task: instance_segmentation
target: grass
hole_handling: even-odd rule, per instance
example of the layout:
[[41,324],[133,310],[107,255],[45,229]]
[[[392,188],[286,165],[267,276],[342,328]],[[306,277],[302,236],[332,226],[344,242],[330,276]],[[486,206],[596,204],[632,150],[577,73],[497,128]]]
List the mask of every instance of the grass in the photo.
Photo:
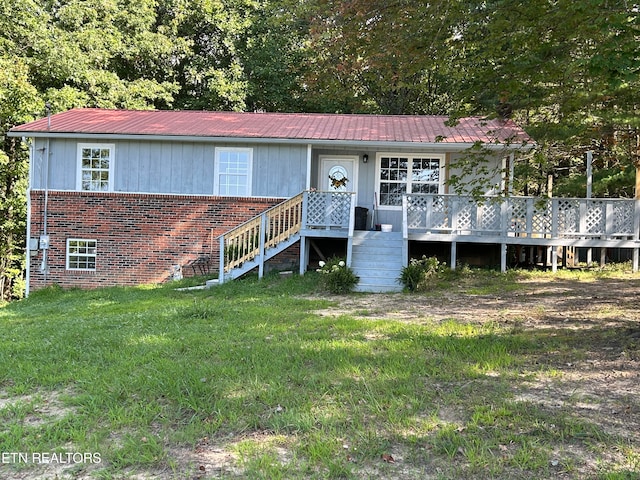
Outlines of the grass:
[[[175,285],[90,290],[63,290],[53,287],[32,294],[29,299],[0,307],[0,443],[0,452],[98,452],[100,464],[77,464],[65,473],[71,478],[87,476],[104,479],[139,478],[423,478],[552,478],[559,472],[576,479],[584,458],[566,454],[559,464],[558,449],[586,451],[601,463],[593,478],[631,478],[640,473],[640,450],[564,409],[550,410],[515,398],[514,387],[531,378],[554,378],[558,371],[540,361],[548,350],[564,351],[566,338],[549,338],[542,342],[535,332],[491,323],[463,323],[455,320],[415,323],[363,318],[351,313],[325,317],[317,312],[335,304],[318,294],[318,276],[312,273],[300,278],[247,279],[200,291],[175,291]],[[522,290],[522,273],[467,272],[441,281],[437,291],[444,296],[450,288],[473,295]],[[2,462],[0,476],[7,479],[38,467],[18,462]],[[617,465],[606,453],[613,449],[624,452],[628,465]],[[381,461],[382,455],[393,455],[398,461]],[[222,453],[213,472],[215,453]],[[594,280],[582,274],[576,281]]]

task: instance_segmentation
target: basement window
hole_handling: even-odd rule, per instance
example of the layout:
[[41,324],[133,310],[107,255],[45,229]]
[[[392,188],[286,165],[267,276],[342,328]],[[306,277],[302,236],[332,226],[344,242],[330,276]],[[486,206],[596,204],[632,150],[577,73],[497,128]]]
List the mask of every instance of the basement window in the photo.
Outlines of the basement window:
[[69,270],[96,271],[97,241],[90,239],[67,239],[66,262],[66,269]]

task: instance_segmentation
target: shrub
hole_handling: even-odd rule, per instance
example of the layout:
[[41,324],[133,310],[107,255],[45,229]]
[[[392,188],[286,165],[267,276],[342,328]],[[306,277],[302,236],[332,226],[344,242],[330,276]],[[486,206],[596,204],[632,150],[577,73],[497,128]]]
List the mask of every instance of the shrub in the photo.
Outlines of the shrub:
[[436,257],[427,257],[423,255],[421,259],[411,259],[408,266],[403,267],[399,280],[409,291],[416,291],[426,289],[429,279],[438,275],[446,270],[445,264],[440,262]]
[[316,270],[321,274],[321,282],[326,289],[332,293],[341,294],[351,292],[358,282],[359,278],[346,264],[344,260],[338,257],[334,257],[324,262],[319,262],[320,268]]

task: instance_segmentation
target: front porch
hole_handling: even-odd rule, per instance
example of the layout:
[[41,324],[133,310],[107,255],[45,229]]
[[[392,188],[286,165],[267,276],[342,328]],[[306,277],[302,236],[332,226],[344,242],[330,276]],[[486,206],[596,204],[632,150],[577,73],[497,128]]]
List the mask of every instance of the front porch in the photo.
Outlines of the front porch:
[[[332,238],[345,238],[347,263],[357,272],[369,270],[385,272],[379,262],[383,257],[393,259],[393,272],[381,273],[396,278],[395,271],[409,262],[409,242],[424,242],[448,244],[450,249],[450,267],[455,268],[458,261],[458,244],[496,245],[500,250],[500,269],[505,272],[508,265],[507,250],[509,246],[525,249],[546,249],[546,256],[552,269],[557,270],[559,253],[571,249],[631,249],[633,270],[638,272],[640,244],[640,200],[514,197],[480,197],[433,194],[404,194],[401,208],[394,212],[399,227],[393,232],[365,233],[374,229],[371,221],[367,220],[365,230],[356,230],[356,194],[349,192],[325,192],[308,190],[220,237],[220,279],[235,278],[241,271],[258,267],[261,273],[265,259],[300,240],[300,274],[308,270],[310,246],[315,239]],[[371,251],[363,250],[364,245],[375,242],[376,246]],[[380,291],[374,286],[369,291]],[[391,288],[387,281],[384,288]]]

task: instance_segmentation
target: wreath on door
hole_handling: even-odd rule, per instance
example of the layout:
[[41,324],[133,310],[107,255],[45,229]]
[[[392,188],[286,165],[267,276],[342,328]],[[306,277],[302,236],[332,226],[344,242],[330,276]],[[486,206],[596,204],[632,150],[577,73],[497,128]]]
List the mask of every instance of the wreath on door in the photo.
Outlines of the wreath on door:
[[342,172],[338,171],[338,172],[329,175],[328,178],[329,178],[331,182],[331,186],[336,189],[346,187],[346,186],[349,181],[349,180]]

